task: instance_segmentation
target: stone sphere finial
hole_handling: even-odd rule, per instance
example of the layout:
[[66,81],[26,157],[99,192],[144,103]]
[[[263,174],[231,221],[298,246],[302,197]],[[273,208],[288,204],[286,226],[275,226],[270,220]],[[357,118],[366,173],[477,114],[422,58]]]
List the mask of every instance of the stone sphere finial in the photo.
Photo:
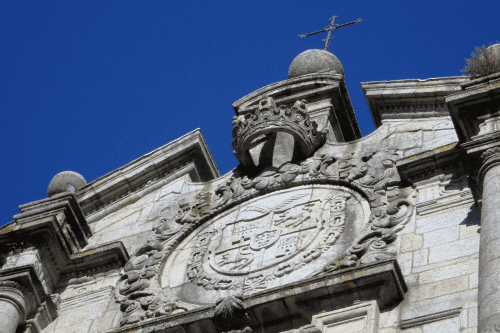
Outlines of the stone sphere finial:
[[487,48],[488,51],[497,58],[500,59],[500,43],[498,43],[493,45],[492,45]]
[[87,183],[84,177],[78,173],[71,171],[63,171],[54,176],[51,181],[48,187],[48,196],[51,197],[57,194],[68,192],[75,192],[79,189],[86,185]]
[[292,62],[289,68],[288,77],[289,79],[308,74],[329,72],[333,72],[339,74],[344,75],[344,69],[339,59],[331,53],[327,51],[319,49],[310,49],[299,54]]

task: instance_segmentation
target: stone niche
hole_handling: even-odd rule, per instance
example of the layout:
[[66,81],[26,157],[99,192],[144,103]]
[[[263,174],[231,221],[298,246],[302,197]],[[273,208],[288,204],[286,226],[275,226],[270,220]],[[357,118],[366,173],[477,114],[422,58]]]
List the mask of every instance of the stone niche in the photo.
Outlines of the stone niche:
[[160,281],[161,286],[183,301],[196,304],[212,304],[215,299],[237,293],[251,295],[257,292],[290,284],[308,277],[313,277],[323,272],[323,267],[333,260],[340,260],[366,225],[370,215],[370,208],[366,199],[356,192],[345,187],[322,185],[311,185],[280,191],[256,198],[232,209],[206,223],[191,234],[169,256],[164,266]]

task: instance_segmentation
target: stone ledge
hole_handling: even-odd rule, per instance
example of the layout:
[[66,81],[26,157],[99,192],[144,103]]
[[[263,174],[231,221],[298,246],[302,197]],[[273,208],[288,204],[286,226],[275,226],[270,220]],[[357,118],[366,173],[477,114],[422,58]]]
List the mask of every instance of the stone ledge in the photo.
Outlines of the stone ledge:
[[411,319],[401,320],[401,329],[405,329],[426,324],[433,322],[450,318],[461,315],[462,308],[458,308],[449,310],[424,316],[417,317]]
[[[397,261],[393,259],[343,270],[320,277],[311,278],[258,293],[243,298],[248,313],[251,319],[250,326],[259,328],[261,332],[270,332],[275,325],[289,325],[289,330],[309,324],[316,313],[344,308],[352,305],[359,301],[376,300],[381,310],[389,308],[397,304],[403,300],[407,287]],[[143,333],[161,332],[182,330],[201,332],[217,332],[212,320],[214,313],[215,305],[167,316],[150,319],[140,323],[106,331],[108,333],[117,332],[134,332],[141,328]]]
[[396,165],[401,178],[412,183],[419,180],[434,176],[449,168],[462,168],[463,153],[457,145],[457,143],[454,143],[418,154],[403,158],[397,161]]

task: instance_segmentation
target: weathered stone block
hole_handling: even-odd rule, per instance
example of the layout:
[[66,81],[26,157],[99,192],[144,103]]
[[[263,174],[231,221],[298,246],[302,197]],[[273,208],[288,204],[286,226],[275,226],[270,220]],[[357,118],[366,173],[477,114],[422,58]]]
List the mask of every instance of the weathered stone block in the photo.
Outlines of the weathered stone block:
[[436,246],[429,249],[429,262],[431,263],[448,260],[470,255],[479,252],[479,237],[471,237],[445,244]]
[[444,228],[450,226],[455,226],[465,219],[470,210],[469,208],[463,208],[455,210],[446,212],[438,215],[434,215],[428,216],[424,218],[417,218],[416,224],[417,226],[417,233],[425,233]]
[[447,332],[452,333],[459,332],[461,327],[460,326],[459,318],[455,316],[455,318],[446,319],[424,325],[423,328],[422,333],[428,333]]
[[462,291],[467,290],[469,285],[467,275],[464,275],[453,278],[432,283],[420,285],[417,288],[416,292],[412,292],[412,297],[414,301],[418,301],[455,293]]
[[459,239],[459,229],[460,231],[459,225],[452,226],[446,227],[442,229],[438,229],[431,232],[424,233],[424,247],[428,248],[434,246],[455,241]]
[[412,269],[413,253],[409,252],[410,253],[406,253],[398,255],[397,258],[399,264],[402,272],[404,276],[411,274]]
[[419,274],[419,282],[423,284],[428,283],[444,280],[452,278],[463,275],[477,275],[478,265],[478,261],[476,258],[475,260],[467,261],[455,264],[445,266],[430,270]]
[[407,234],[403,234],[401,240],[401,251],[399,252],[403,253],[413,251],[417,251],[423,248],[423,236],[418,234],[410,233]]
[[109,310],[105,312],[102,316],[98,318],[93,320],[91,325],[90,328],[89,333],[100,333],[113,327],[113,322],[119,311],[118,307],[113,310]]
[[416,267],[426,265],[428,262],[428,253],[429,253],[428,249],[424,249],[419,251],[414,252],[413,265],[413,267]]
[[477,225],[460,225],[460,238],[475,237],[479,237],[479,226]]

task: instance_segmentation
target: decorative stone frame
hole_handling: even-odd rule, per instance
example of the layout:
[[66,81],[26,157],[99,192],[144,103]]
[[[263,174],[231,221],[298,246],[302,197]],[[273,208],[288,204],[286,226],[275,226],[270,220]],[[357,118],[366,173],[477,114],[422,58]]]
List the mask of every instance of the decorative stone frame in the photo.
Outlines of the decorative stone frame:
[[312,333],[342,333],[346,332],[355,333],[378,333],[379,318],[380,314],[377,301],[373,300],[371,301],[359,303],[352,306],[333,311],[318,314],[313,316],[311,324],[300,328],[297,332]]

